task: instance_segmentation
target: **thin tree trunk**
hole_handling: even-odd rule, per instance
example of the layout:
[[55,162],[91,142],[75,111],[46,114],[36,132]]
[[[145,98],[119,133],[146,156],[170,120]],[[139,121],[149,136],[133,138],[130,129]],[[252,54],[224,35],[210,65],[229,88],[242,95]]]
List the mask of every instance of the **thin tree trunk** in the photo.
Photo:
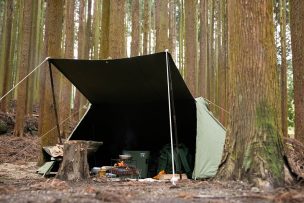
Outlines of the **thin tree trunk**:
[[197,47],[197,43],[196,14],[196,7],[197,1],[195,0],[186,0],[185,3],[185,80],[187,84],[190,91],[194,97],[197,96],[196,87],[196,75]]
[[144,0],[144,11],[143,16],[144,14],[143,21],[143,53],[144,55],[148,54],[149,51],[148,50],[149,46],[148,45],[149,40],[150,24],[150,0]]
[[282,128],[283,136],[286,137],[288,136],[288,124],[287,120],[288,116],[287,97],[288,99],[287,90],[287,72],[286,51],[286,4],[286,0],[280,0],[280,31],[281,51],[281,56],[282,60],[281,65],[281,103],[282,119]]
[[207,32],[208,34],[208,0],[201,0],[200,3],[200,50],[199,69],[199,95],[205,97],[206,97],[207,77],[207,68],[208,60],[207,62],[208,51],[207,47],[208,39]]
[[[3,50],[5,50],[3,55],[3,59],[4,74],[2,91],[3,93],[4,94],[8,92],[9,84],[10,69],[9,64],[9,59],[11,58],[10,54],[12,34],[13,10],[13,5],[14,1],[6,1],[6,21],[4,31],[5,29],[4,36],[5,41]],[[4,112],[8,111],[7,110],[8,100],[7,98],[9,97],[7,97],[3,99],[0,104],[0,110]]]
[[101,2],[95,0],[94,3],[94,7],[93,24],[93,57],[94,59],[98,59],[99,57],[99,52],[98,54],[99,49],[100,31],[100,22],[101,6]]
[[[31,17],[32,11],[32,3],[31,1],[23,0],[21,3],[23,7],[23,13],[21,13],[23,16],[22,33],[21,48],[20,46],[21,52],[20,60],[19,75],[19,81],[23,79],[27,74],[29,64],[30,54],[30,43],[31,35],[32,15]],[[23,81],[18,87],[17,101],[16,122],[14,131],[14,135],[17,136],[21,136],[22,138],[24,131],[24,121],[26,110],[26,89],[27,83]]]
[[176,5],[175,1],[177,0],[169,0],[169,50],[174,60],[175,62],[176,60]]
[[[31,9],[32,11],[32,25],[31,29],[30,46],[33,49],[30,49],[30,60],[28,70],[29,73],[35,67],[38,55],[38,50],[39,28],[39,16],[41,5],[41,1],[32,0],[32,4],[33,8]],[[31,75],[28,79],[27,98],[27,106],[26,110],[27,114],[31,114],[33,113],[34,93],[34,89],[35,77],[36,71],[35,73]]]
[[168,0],[155,0],[156,7],[155,8],[155,16],[156,36],[156,45],[155,52],[162,52],[169,48],[168,31],[169,18],[168,13]]
[[290,12],[291,34],[292,56],[293,73],[294,81],[294,93],[295,115],[295,138],[304,144],[304,90],[303,92],[304,83],[304,26],[303,22],[304,16],[304,0],[290,0]]
[[125,28],[124,20],[125,16],[125,0],[111,0],[110,7],[110,22],[109,27],[110,25],[109,46],[109,56],[113,58],[118,58],[125,57]]
[[[60,120],[62,121],[67,120],[61,126],[61,132],[63,136],[63,137],[67,137],[69,129],[70,119],[66,120],[70,115],[71,99],[72,86],[70,82],[64,77],[63,77],[61,81],[61,94],[59,110],[60,110]],[[67,58],[73,58],[74,56],[74,16],[75,2],[73,1],[66,1],[66,17],[65,28],[66,32],[65,41],[65,50],[64,57]]]
[[109,32],[110,14],[110,0],[103,0],[102,3],[102,17],[101,28],[100,47],[99,55],[100,59],[105,59],[109,57]]
[[139,55],[139,46],[140,28],[139,23],[140,25],[139,16],[139,0],[132,0],[132,26],[131,39],[132,37],[131,46],[131,56],[135,56]]
[[184,1],[182,0],[180,2],[180,13],[179,30],[179,70],[182,76],[184,77],[184,46],[184,15]]

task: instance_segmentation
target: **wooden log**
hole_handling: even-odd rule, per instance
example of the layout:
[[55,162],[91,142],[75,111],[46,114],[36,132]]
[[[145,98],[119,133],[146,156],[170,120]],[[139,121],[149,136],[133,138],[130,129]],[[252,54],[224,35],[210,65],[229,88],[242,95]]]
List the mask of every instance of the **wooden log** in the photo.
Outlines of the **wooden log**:
[[89,144],[87,141],[77,140],[72,140],[74,141],[69,141],[65,143],[64,142],[63,156],[63,160],[61,164],[60,168],[57,174],[56,178],[63,180],[81,180],[88,179],[89,177],[89,167],[87,159],[87,152]]

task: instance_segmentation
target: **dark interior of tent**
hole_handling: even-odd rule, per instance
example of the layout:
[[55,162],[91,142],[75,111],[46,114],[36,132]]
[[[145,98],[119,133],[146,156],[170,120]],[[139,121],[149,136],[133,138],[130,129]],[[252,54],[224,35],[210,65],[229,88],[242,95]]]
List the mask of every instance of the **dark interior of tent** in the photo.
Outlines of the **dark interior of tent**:
[[168,103],[168,85],[166,75],[166,65],[169,60],[172,86],[171,99],[173,133],[174,145],[177,143],[183,143],[189,150],[189,154],[193,157],[189,164],[193,170],[195,150],[196,128],[196,112],[195,101],[185,84],[176,67],[170,55],[166,62],[165,52],[146,56],[114,60],[98,60],[93,61],[89,60],[81,60],[51,59],[50,62],[68,78],[88,99],[92,105],[69,138],[72,140],[84,140],[101,141],[103,143],[96,152],[88,158],[90,167],[99,166],[110,166],[117,160],[118,156],[126,151],[148,151],[149,153],[147,177],[151,177],[157,174],[159,157],[161,149],[170,142],[169,104]]

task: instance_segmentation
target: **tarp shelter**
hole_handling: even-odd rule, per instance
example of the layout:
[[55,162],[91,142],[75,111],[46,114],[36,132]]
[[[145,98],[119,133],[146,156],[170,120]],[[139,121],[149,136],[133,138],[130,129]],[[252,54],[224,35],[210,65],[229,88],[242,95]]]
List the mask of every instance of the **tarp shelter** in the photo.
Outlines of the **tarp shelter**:
[[[170,135],[168,109],[168,97],[166,71],[166,65],[169,65],[173,92],[172,99],[174,103],[176,115],[176,122],[178,142],[186,145],[194,158],[195,150],[200,153],[204,153],[196,143],[202,143],[195,139],[202,139],[198,135],[205,129],[197,128],[197,108],[195,100],[192,96],[175,65],[169,53],[167,62],[166,56],[166,52],[143,56],[111,60],[89,60],[59,59],[49,58],[49,63],[54,65],[66,78],[70,80],[83,95],[88,99],[92,105],[76,128],[71,134],[69,139],[76,140],[86,140],[103,141],[103,146],[96,152],[93,164],[97,164],[110,165],[115,158],[125,150],[142,150],[151,151],[152,157],[156,158],[158,153],[164,145],[170,143]],[[196,169],[203,166],[197,164],[205,154],[196,155]],[[212,153],[205,153],[211,156],[208,160],[212,161]],[[213,136],[213,132],[204,136]],[[199,178],[202,174],[194,176]]]

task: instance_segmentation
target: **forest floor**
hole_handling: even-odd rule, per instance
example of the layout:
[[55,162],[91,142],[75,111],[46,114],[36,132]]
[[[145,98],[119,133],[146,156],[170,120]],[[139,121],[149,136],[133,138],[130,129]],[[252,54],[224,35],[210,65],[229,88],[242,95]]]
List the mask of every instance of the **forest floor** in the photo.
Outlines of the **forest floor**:
[[18,138],[1,134],[0,139],[0,202],[48,202],[52,203],[67,202],[159,202],[157,203],[166,202],[304,202],[304,188],[298,185],[279,188],[269,191],[265,191],[244,182],[203,181],[185,180],[178,182],[177,186],[173,186],[170,182],[144,182],[131,180],[117,181],[106,179],[92,178],[86,181],[70,182],[72,181],[63,181],[53,178],[45,178],[35,173],[37,168],[36,162],[39,152],[38,138],[35,136],[29,136],[22,138]]

